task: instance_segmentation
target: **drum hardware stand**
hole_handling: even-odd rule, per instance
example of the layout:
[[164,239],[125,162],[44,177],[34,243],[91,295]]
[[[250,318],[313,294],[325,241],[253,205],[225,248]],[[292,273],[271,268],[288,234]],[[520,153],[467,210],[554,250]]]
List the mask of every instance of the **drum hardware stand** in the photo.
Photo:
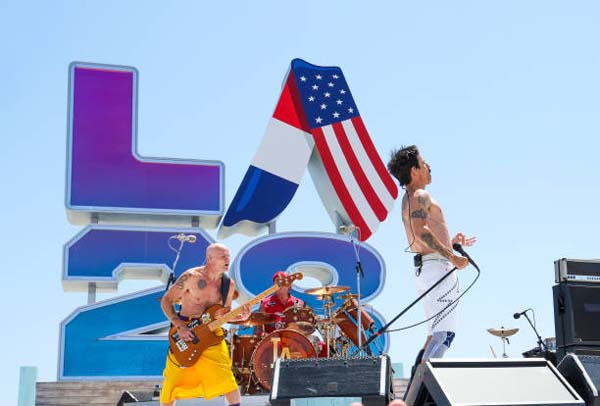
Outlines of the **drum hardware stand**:
[[[497,337],[501,338],[503,346],[503,351],[502,358],[508,358],[508,355],[506,353],[506,344],[510,344],[508,337],[509,337],[517,333],[520,330],[517,328],[510,329],[506,329],[502,325],[500,329],[491,328],[487,329],[489,333]],[[491,346],[494,356],[493,348]]]
[[326,352],[326,356],[330,357],[331,342],[334,336],[333,331],[333,323],[331,319],[333,317],[332,313],[332,309],[334,305],[334,302],[331,295],[323,295],[323,305],[325,317],[324,328],[325,332]]
[[360,280],[362,276],[364,279],[364,274],[360,260],[359,251],[359,242],[355,241],[354,234],[355,230],[358,236],[360,233],[360,229],[354,225],[346,226],[343,225],[339,227],[341,233],[347,232],[355,254],[356,262],[355,269],[356,267],[357,291],[357,325],[358,355],[362,355],[365,350],[362,344],[362,319],[361,315],[362,311],[361,300],[361,287]]

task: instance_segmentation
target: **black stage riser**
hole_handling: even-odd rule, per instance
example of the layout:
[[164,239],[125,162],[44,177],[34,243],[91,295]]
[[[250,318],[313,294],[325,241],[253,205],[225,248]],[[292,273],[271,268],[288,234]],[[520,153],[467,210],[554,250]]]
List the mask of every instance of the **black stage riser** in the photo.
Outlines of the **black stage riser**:
[[319,397],[362,397],[364,406],[386,406],[393,397],[393,390],[390,358],[386,355],[375,357],[337,358],[289,359],[278,359],[275,367],[271,397],[271,405],[287,405],[291,399]]

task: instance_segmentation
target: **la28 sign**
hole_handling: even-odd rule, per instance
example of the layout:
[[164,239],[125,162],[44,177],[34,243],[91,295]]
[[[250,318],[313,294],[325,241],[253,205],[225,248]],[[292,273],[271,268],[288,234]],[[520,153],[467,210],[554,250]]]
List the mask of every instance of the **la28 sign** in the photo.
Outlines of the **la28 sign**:
[[[88,291],[92,285],[99,292],[116,292],[119,282],[125,279],[157,279],[166,282],[174,255],[165,244],[170,236],[178,233],[195,234],[198,242],[182,251],[176,271],[176,278],[184,270],[197,265],[209,244],[215,241],[205,230],[218,227],[224,212],[224,163],[217,161],[142,157],[137,151],[137,113],[138,73],[136,68],[73,62],[69,67],[68,136],[66,206],[69,222],[86,226],[74,238],[65,244],[62,282],[65,291]],[[79,307],[63,321],[60,327],[59,379],[95,379],[156,378],[161,376],[168,344],[164,331],[169,325],[158,304],[164,289],[162,286]],[[318,278],[322,282],[355,286],[354,257],[347,239],[335,234],[317,232],[313,233],[276,233],[253,241],[240,251],[233,263],[232,274],[244,297],[253,296],[270,286],[272,272],[281,269],[319,269]],[[373,247],[363,243],[361,258],[364,268],[369,270],[361,285],[365,302],[375,298],[382,289],[385,278],[385,263]],[[268,161],[272,149],[259,151],[261,162]],[[317,305],[314,297],[295,291],[311,305]],[[270,142],[279,134],[270,124],[267,136]],[[369,310],[378,325],[383,325],[382,316]],[[298,169],[281,167],[281,171],[298,173]],[[265,219],[263,226],[274,219]]]

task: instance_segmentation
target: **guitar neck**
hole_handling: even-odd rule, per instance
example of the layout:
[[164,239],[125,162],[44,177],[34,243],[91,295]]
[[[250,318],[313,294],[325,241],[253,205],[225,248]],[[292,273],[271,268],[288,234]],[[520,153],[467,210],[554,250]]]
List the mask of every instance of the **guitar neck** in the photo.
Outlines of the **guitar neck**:
[[[213,321],[208,324],[208,328],[212,331],[218,328],[227,323],[238,316],[242,313],[243,308],[244,307],[240,306],[221,317]],[[279,285],[274,285],[257,296],[245,303],[245,305],[252,306],[260,301],[267,296],[271,294],[279,289]]]

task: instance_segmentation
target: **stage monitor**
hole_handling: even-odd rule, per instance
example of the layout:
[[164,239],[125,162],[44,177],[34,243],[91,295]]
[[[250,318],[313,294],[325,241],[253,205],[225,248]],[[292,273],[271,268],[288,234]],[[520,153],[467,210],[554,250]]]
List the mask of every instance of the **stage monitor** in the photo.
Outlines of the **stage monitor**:
[[550,362],[543,359],[503,359],[481,360],[452,360],[434,359],[419,365],[406,396],[406,404],[411,405],[459,405],[463,406],[474,405],[585,405],[581,398]]

